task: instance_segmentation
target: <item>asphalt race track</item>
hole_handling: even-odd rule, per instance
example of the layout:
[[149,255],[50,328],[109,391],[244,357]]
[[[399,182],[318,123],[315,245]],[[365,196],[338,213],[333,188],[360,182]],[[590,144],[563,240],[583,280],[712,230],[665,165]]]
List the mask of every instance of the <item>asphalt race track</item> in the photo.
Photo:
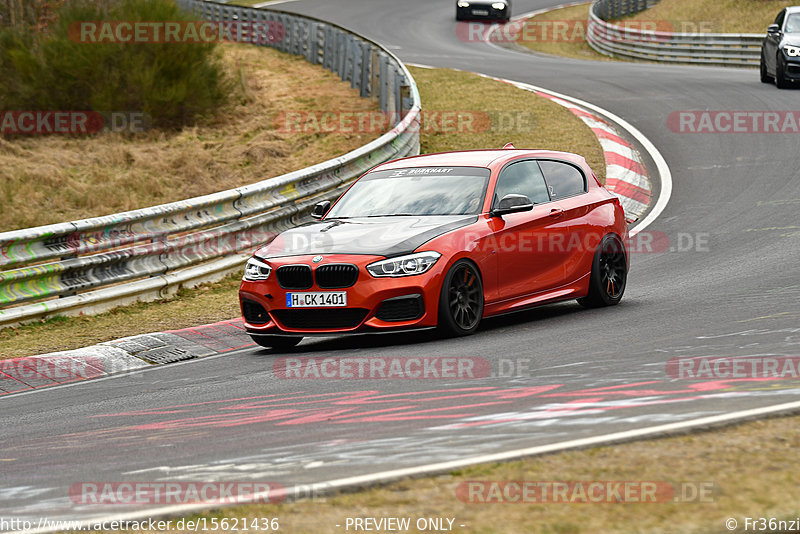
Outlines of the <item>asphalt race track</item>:
[[[71,502],[68,489],[75,483],[91,481],[277,481],[287,487],[495,453],[712,416],[800,400],[800,383],[793,380],[674,380],[667,371],[668,360],[687,357],[800,356],[800,157],[796,134],[689,134],[670,131],[666,117],[680,110],[796,110],[800,90],[782,90],[760,83],[756,70],[581,61],[520,53],[457,38],[453,2],[413,0],[300,0],[275,6],[336,22],[388,45],[404,62],[463,69],[534,84],[590,102],[624,118],[647,136],[664,156],[673,174],[673,193],[666,210],[647,229],[668,236],[673,251],[634,254],[625,297],[618,307],[588,311],[571,302],[486,321],[476,336],[441,341],[426,333],[353,338],[306,339],[293,355],[304,357],[470,357],[488,360],[492,371],[487,377],[419,380],[282,380],[271,372],[277,355],[265,349],[252,349],[69,386],[0,398],[0,517],[85,518],[137,511],[130,506],[80,507]],[[559,3],[514,0],[515,15]]]

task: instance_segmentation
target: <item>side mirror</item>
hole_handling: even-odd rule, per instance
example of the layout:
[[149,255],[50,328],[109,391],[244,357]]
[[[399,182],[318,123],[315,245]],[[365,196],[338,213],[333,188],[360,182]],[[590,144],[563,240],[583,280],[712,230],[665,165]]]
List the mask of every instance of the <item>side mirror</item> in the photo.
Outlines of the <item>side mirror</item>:
[[311,213],[311,217],[315,219],[320,219],[324,217],[330,209],[331,205],[331,202],[326,200],[318,203],[314,206]]
[[767,27],[767,33],[771,34],[775,34],[780,33],[780,26],[777,24],[772,24]]
[[527,196],[518,194],[508,194],[501,199],[497,207],[491,212],[491,216],[501,216],[507,214],[533,210],[533,204]]

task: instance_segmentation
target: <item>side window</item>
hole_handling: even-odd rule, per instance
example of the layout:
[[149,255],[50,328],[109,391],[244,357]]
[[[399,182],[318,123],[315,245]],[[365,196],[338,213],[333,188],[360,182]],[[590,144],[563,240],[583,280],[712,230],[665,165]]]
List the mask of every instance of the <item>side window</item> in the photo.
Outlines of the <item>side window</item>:
[[783,23],[785,18],[786,12],[785,8],[778,14],[774,22],[774,24],[776,24],[783,29]]
[[534,204],[541,203],[545,203],[550,201],[542,171],[536,161],[522,161],[510,165],[503,170],[498,179],[495,190],[494,205],[507,194],[519,194],[527,196]]
[[550,195],[554,200],[571,196],[586,192],[586,182],[583,173],[576,167],[566,163],[555,161],[540,161],[539,163],[543,171]]

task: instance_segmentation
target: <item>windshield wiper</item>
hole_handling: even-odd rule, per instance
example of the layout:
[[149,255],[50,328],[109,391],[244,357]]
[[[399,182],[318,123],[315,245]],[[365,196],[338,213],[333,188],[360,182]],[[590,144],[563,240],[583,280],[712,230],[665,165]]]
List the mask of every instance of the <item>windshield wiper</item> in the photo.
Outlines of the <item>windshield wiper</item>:
[[424,216],[424,215],[409,213],[397,213],[395,214],[384,214],[372,215],[368,215],[362,216],[365,218],[383,217],[400,216]]

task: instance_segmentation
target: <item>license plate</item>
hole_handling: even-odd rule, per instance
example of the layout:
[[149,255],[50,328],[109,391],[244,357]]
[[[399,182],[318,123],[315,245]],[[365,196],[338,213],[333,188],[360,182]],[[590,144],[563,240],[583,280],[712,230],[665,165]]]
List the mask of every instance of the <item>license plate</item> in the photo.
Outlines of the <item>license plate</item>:
[[286,304],[287,308],[313,307],[347,307],[347,293],[343,291],[341,292],[313,292],[291,293],[286,293]]
[[487,10],[474,9],[473,11],[472,9],[472,14],[478,16],[487,16],[489,15],[489,11]]

